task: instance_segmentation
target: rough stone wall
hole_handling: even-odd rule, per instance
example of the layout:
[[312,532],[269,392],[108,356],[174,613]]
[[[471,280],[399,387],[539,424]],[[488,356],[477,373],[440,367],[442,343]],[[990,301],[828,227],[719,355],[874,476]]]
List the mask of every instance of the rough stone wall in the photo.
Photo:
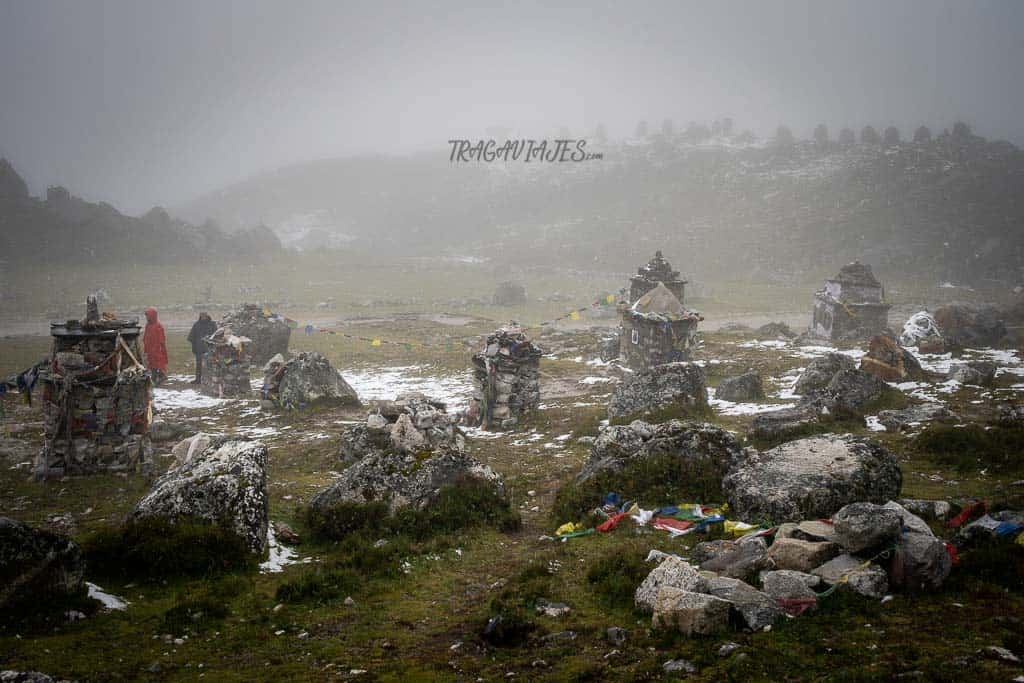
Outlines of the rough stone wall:
[[540,400],[539,375],[539,361],[542,351],[537,347],[518,329],[503,329],[489,337],[485,349],[473,357],[474,374],[477,387],[468,413],[469,421],[486,429],[513,429],[523,414],[537,407]]
[[239,309],[225,315],[220,324],[231,328],[236,335],[247,337],[251,340],[249,355],[253,363],[263,365],[278,353],[287,356],[291,329],[283,317],[264,309],[258,305],[246,304]]
[[620,337],[620,358],[626,366],[635,370],[645,369],[666,363],[689,360],[689,345],[697,325],[696,320],[685,320],[667,321],[652,319],[642,315],[635,315],[627,311],[623,316]]
[[884,331],[888,326],[888,317],[889,305],[882,303],[846,303],[835,300],[824,292],[818,292],[815,297],[812,321],[812,333],[819,337],[836,340],[856,340],[867,339]]
[[230,328],[221,327],[207,340],[209,349],[203,358],[203,369],[200,387],[200,391],[207,395],[219,398],[238,397],[249,397],[252,393],[250,374],[252,361],[250,344],[248,338],[238,338]]

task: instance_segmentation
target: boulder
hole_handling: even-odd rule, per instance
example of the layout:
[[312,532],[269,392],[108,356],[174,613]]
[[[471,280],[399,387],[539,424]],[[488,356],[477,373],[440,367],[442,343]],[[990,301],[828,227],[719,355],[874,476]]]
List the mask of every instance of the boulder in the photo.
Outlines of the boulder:
[[416,428],[408,414],[402,414],[391,427],[389,435],[390,446],[393,451],[400,454],[415,454],[423,450],[426,445],[426,439]]
[[177,468],[168,472],[157,480],[150,491],[134,507],[129,515],[130,519],[162,517],[173,521],[184,518],[199,519],[230,528],[246,541],[253,552],[262,553],[267,549],[268,503],[266,478],[267,448],[260,443],[249,441],[226,441],[219,444],[215,443],[199,453],[195,453]]
[[200,432],[179,442],[173,447],[171,452],[172,460],[167,471],[178,469],[192,459],[195,455],[200,454],[207,450],[210,446],[223,444],[228,438],[224,436]]
[[951,559],[944,542],[932,536],[918,533],[906,533],[900,537],[896,551],[893,557],[889,574],[893,586],[912,592],[920,592],[939,589],[951,570]]
[[894,338],[886,334],[879,334],[870,339],[868,352],[861,358],[860,369],[888,382],[906,381],[923,379],[925,375],[924,371],[916,357],[909,351],[898,344]]
[[[788,536],[794,538],[806,541],[817,542],[823,542],[838,543],[837,538],[833,524],[816,520],[805,520],[794,525]],[[781,537],[777,534],[776,538]]]
[[901,499],[896,501],[906,510],[922,518],[930,519],[940,521],[944,521],[948,518],[952,511],[952,507],[949,502],[938,500],[910,499]]
[[799,377],[794,387],[794,392],[803,396],[825,388],[839,370],[851,370],[856,367],[855,362],[850,356],[836,352],[829,352],[824,356],[812,359]]
[[602,429],[587,460],[576,479],[577,483],[583,483],[600,474],[620,472],[630,465],[652,457],[676,457],[702,469],[709,467],[724,476],[729,469],[745,459],[746,452],[729,432],[711,424],[679,420],[671,420],[661,424],[653,425],[640,421],[634,421],[630,426],[612,426]]
[[757,372],[748,372],[742,375],[722,380],[716,389],[714,395],[716,399],[733,402],[749,402],[764,399],[765,395],[761,377]]
[[772,624],[782,615],[782,611],[775,600],[763,592],[758,590],[741,580],[724,577],[715,577],[707,580],[707,587],[703,592],[731,603],[733,609],[740,617],[747,627],[753,631],[759,631]]
[[[48,675],[37,671],[26,671],[4,670],[0,672],[0,683],[55,683],[55,679]],[[5,161],[0,158],[0,162]]]
[[0,516],[0,610],[16,604],[42,607],[47,600],[82,595],[85,589],[83,584],[85,565],[78,546],[69,539],[42,529],[38,529],[6,517]]
[[775,523],[808,519],[827,519],[850,502],[863,501],[883,503],[898,496],[902,481],[899,465],[894,455],[878,443],[849,435],[833,435],[829,434],[792,441],[763,452],[751,454],[723,479],[723,490],[731,507],[740,518],[749,521],[769,520]]
[[660,365],[633,373],[616,387],[609,403],[609,418],[614,419],[659,411],[669,406],[692,407],[706,406],[708,397],[704,373],[702,367],[690,362],[674,362]]
[[[278,405],[287,408],[301,408],[313,405],[361,405],[358,397],[353,389],[323,355],[317,352],[302,352],[287,361],[279,368],[272,371],[264,382],[264,386],[274,398]],[[276,391],[273,387],[276,380]]]
[[1006,427],[1012,427],[1019,426],[1024,423],[1024,404],[1013,405],[1011,404],[1001,404],[998,409],[998,415],[997,420],[1000,425]]
[[1007,329],[1001,318],[1000,310],[993,306],[985,306],[977,308],[959,304],[952,304],[937,309],[934,314],[934,318],[948,349],[956,349],[1000,346],[1007,341]]
[[968,361],[961,363],[953,364],[948,373],[947,378],[964,384],[984,386],[990,385],[994,382],[998,368],[995,363],[988,361]]
[[647,612],[653,611],[659,592],[663,587],[668,586],[685,591],[704,592],[707,586],[707,580],[689,563],[677,557],[669,556],[650,572],[635,592],[635,605],[641,610]]
[[686,635],[708,635],[722,632],[728,628],[731,602],[709,595],[687,591],[665,585],[659,592],[653,610],[652,624],[654,628],[675,629]]
[[944,342],[940,331],[933,317],[923,310],[911,316],[904,325],[898,341],[902,346],[917,347],[922,354],[937,349],[938,354],[944,351]]
[[838,541],[848,552],[857,553],[880,548],[895,541],[901,533],[901,518],[898,510],[866,502],[855,502],[844,507],[832,517]]
[[153,442],[164,442],[179,439],[182,435],[191,431],[191,427],[186,424],[156,419],[150,425],[148,434]]
[[756,329],[755,334],[758,339],[794,339],[797,335],[785,322],[770,322]]
[[882,598],[889,590],[887,573],[880,567],[874,564],[863,567],[864,561],[846,553],[832,559],[813,570],[811,574],[820,577],[826,584],[846,587],[861,595],[876,599]]
[[777,601],[793,601],[816,600],[816,594],[810,586],[810,581],[818,579],[801,572],[788,570],[766,571],[761,576],[763,590],[768,596]]
[[691,554],[692,560],[699,564],[701,571],[711,571],[730,578],[746,579],[765,569],[771,568],[773,564],[768,554],[768,548],[763,538],[747,536],[737,541],[721,540],[702,542],[696,545]]
[[441,487],[455,483],[464,476],[476,478],[492,483],[497,491],[503,492],[503,481],[492,469],[458,450],[444,447],[433,451],[427,451],[416,454],[402,454],[391,451],[374,452],[345,469],[336,481],[316,495],[310,503],[311,508],[329,514],[332,508],[342,503],[364,504],[376,501],[386,501],[392,513],[400,507],[411,506],[422,509],[434,501]]
[[840,547],[836,543],[826,542],[813,542],[790,537],[776,539],[770,548],[768,554],[777,569],[793,570],[803,572],[809,572],[840,553]]
[[836,373],[820,395],[813,399],[820,401],[834,413],[845,412],[859,414],[867,407],[882,397],[888,388],[885,382],[876,376],[860,370],[850,369],[845,369]]
[[896,432],[904,432],[925,422],[938,421],[946,422],[958,419],[957,415],[953,413],[940,403],[927,402],[914,405],[902,410],[883,410],[878,413],[877,418],[887,431]]
[[892,501],[888,501],[883,507],[897,513],[900,518],[901,528],[904,533],[917,533],[929,536],[934,536],[933,532],[926,522],[918,516],[911,512],[899,503]]
[[798,405],[793,407],[759,413],[753,417],[749,431],[750,437],[776,442],[804,434],[809,428],[819,423],[819,410],[811,405]]

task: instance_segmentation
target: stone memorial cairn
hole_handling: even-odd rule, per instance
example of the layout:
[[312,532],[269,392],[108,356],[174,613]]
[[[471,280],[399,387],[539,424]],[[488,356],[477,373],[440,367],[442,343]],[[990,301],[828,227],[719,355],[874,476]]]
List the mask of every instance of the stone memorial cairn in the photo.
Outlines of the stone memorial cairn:
[[236,335],[230,327],[221,326],[206,341],[209,349],[203,358],[203,369],[200,387],[200,391],[207,395],[219,398],[238,397],[248,397],[252,392],[250,380],[250,372],[252,360],[249,347],[251,340],[247,337]]
[[517,424],[519,417],[539,404],[539,360],[543,352],[531,340],[517,324],[513,323],[488,337],[485,349],[473,357],[474,375],[478,387],[474,393],[468,416],[470,423],[488,429],[512,429]]
[[679,299],[665,284],[658,282],[651,290],[644,294],[631,305],[620,303],[619,308],[621,319],[619,338],[620,347],[619,357],[626,366],[634,370],[643,370],[662,364],[689,360],[691,351],[697,342],[697,327],[702,318],[699,313],[686,310]]
[[241,308],[225,315],[220,325],[231,329],[236,335],[247,337],[251,340],[249,347],[249,355],[252,362],[261,365],[266,363],[277,354],[287,357],[292,325],[298,325],[281,315],[255,304],[244,304]]
[[834,340],[860,340],[867,339],[887,329],[890,305],[884,302],[884,290],[869,266],[854,262],[843,267],[835,278],[826,280],[825,288],[815,293],[811,332],[814,336]]
[[140,362],[141,355],[138,341],[141,331],[136,319],[121,320],[108,313],[100,315],[95,297],[90,295],[85,320],[50,325],[53,342],[49,367],[42,373],[44,412],[44,446],[36,460],[34,472],[37,478],[109,471],[144,471],[150,464],[150,441],[148,433],[152,415],[152,384],[148,372]]

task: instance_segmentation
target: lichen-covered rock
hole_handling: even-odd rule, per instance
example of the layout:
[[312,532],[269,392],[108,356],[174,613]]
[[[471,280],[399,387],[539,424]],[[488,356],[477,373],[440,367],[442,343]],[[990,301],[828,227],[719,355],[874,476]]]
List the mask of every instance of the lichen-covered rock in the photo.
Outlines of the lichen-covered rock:
[[777,569],[785,569],[805,572],[809,572],[840,553],[840,548],[838,544],[829,542],[813,542],[790,537],[792,538],[780,538],[775,540],[769,550],[769,555]]
[[857,366],[850,356],[836,352],[829,352],[824,356],[812,359],[799,377],[794,387],[794,392],[803,396],[825,388],[836,374],[842,370],[853,369]]
[[699,543],[692,551],[691,556],[694,562],[698,563],[702,571],[711,571],[726,577],[745,580],[763,570],[773,568],[773,563],[768,554],[768,548],[763,538],[748,536],[736,541],[718,540]]
[[667,586],[661,588],[655,603],[652,624],[654,628],[675,629],[686,635],[708,635],[727,630],[731,603],[710,595],[692,592]]
[[211,445],[200,453],[195,453],[177,468],[168,472],[157,480],[150,491],[135,506],[129,515],[130,519],[161,517],[173,521],[185,518],[198,519],[229,528],[246,541],[252,551],[261,554],[267,549],[268,503],[266,478],[267,448],[260,443],[249,441],[228,441]]
[[264,394],[271,398],[280,406],[287,408],[301,408],[313,405],[344,405],[357,406],[361,404],[356,393],[344,379],[339,371],[319,352],[303,352],[281,364],[268,363],[266,376],[264,380]]
[[824,435],[788,442],[767,451],[752,454],[723,480],[723,490],[730,505],[737,515],[744,520],[779,522],[829,518],[844,506],[852,502],[863,501],[882,503],[897,497],[902,483],[902,476],[895,456],[878,443],[849,435]]
[[740,616],[747,627],[753,631],[759,631],[772,624],[782,615],[782,611],[778,606],[777,602],[765,593],[754,588],[742,580],[725,577],[714,577],[707,580],[706,589],[701,592],[729,601],[734,609]]
[[15,604],[42,605],[49,599],[79,595],[85,590],[83,581],[85,566],[78,546],[69,539],[46,530],[34,528],[9,518],[0,516],[0,610]]
[[878,377],[861,370],[848,369],[837,372],[819,396],[814,397],[814,400],[821,402],[834,413],[859,413],[865,408],[882,397],[888,388],[885,382]]
[[863,567],[864,561],[845,552],[811,571],[814,576],[819,576],[826,584],[845,587],[861,595],[876,599],[883,597],[888,591],[889,586],[886,572],[879,566],[873,564]]
[[995,378],[998,370],[996,364],[990,361],[968,361],[961,363],[953,364],[950,368],[947,377],[963,384],[986,386],[991,385]]
[[956,420],[958,416],[939,403],[927,402],[925,403],[917,404],[901,410],[883,410],[878,413],[877,418],[887,431],[896,432],[902,432],[927,422],[936,421],[946,422]]
[[712,424],[679,420],[671,420],[661,424],[653,425],[640,421],[634,421],[630,426],[609,426],[601,431],[576,481],[582,483],[600,474],[620,472],[629,465],[657,456],[668,456],[677,457],[701,466],[707,465],[723,474],[746,457],[746,452],[730,433]]
[[219,445],[228,440],[226,436],[201,432],[180,441],[171,450],[172,460],[168,472],[177,469],[192,459],[195,455],[203,453],[212,445]]
[[347,462],[361,459],[375,452],[392,451],[402,454],[442,448],[459,451],[465,450],[465,437],[457,425],[457,417],[447,413],[444,404],[430,399],[420,394],[406,394],[392,401],[380,404],[375,411],[368,415],[365,424],[351,426],[342,432],[340,451],[342,460]]
[[912,592],[920,592],[939,589],[950,572],[952,564],[950,556],[944,543],[934,536],[917,533],[905,533],[900,538],[891,564],[890,577],[893,586]]
[[613,419],[658,411],[669,406],[694,407],[707,405],[707,391],[704,373],[702,367],[690,362],[674,362],[660,365],[634,373],[616,387],[609,404],[609,417]]
[[423,450],[427,443],[426,439],[416,428],[408,414],[402,414],[391,427],[389,436],[391,449],[400,454],[416,454]]
[[697,569],[684,560],[676,557],[668,556],[650,572],[635,592],[635,603],[638,609],[647,612],[653,611],[658,594],[663,587],[668,586],[682,590],[696,592],[704,592],[708,581],[699,573]]
[[765,397],[762,380],[759,374],[755,372],[748,372],[738,376],[725,379],[721,381],[715,390],[715,399],[733,402],[748,402],[760,400]]
[[385,501],[392,512],[404,506],[426,507],[433,501],[442,487],[455,483],[462,477],[474,477],[492,483],[498,491],[503,491],[502,479],[493,470],[462,452],[454,449],[444,448],[434,451],[425,451],[414,454],[402,454],[391,451],[374,452],[345,469],[336,481],[316,495],[309,504],[312,509],[329,514],[332,508],[342,503],[364,504],[379,501]]
[[848,552],[855,553],[882,547],[893,542],[899,537],[901,530],[901,518],[898,510],[867,502],[855,502],[840,509],[833,517],[833,521],[838,541]]
[[[789,570],[776,570],[762,573],[761,577],[763,589],[766,594],[777,601],[808,600],[816,600],[816,594],[811,588],[806,573]],[[817,578],[812,576],[811,579]]]

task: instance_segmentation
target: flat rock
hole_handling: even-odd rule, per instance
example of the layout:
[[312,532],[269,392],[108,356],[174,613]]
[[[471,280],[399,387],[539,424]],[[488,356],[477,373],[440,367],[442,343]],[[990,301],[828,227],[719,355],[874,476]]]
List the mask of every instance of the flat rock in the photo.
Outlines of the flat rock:
[[808,585],[808,580],[800,575],[803,573],[787,570],[768,571],[761,575],[763,590],[768,596],[777,601],[801,600],[816,599],[816,594]]
[[938,403],[927,402],[899,410],[884,410],[879,412],[877,416],[880,423],[890,432],[903,432],[924,423],[936,421],[947,422],[957,420],[958,416],[943,405]]
[[760,571],[772,567],[772,562],[768,554],[767,546],[764,540],[758,537],[747,537],[737,541],[719,540],[699,543],[693,550],[691,554],[693,561],[698,563],[702,571],[711,571],[730,578],[745,579],[754,576]]
[[731,507],[740,518],[750,522],[766,520],[776,523],[809,519],[827,519],[850,502],[863,501],[882,503],[897,497],[902,483],[901,471],[894,455],[878,443],[849,435],[823,435],[789,442],[763,452],[750,454],[741,465],[728,474],[723,481],[723,490]]
[[759,631],[772,624],[782,615],[782,611],[778,606],[777,602],[765,593],[754,588],[743,581],[726,577],[716,577],[708,579],[705,593],[729,601],[746,626],[753,631]]
[[718,633],[728,629],[731,602],[706,594],[691,592],[665,585],[659,592],[655,603],[652,624],[654,628],[674,629],[686,635],[708,635]]
[[897,502],[904,508],[910,512],[922,518],[940,521],[945,521],[950,515],[952,511],[952,507],[947,501],[919,499],[899,499]]
[[838,584],[866,597],[878,599],[887,594],[889,586],[886,572],[880,566],[873,564],[863,567],[864,561],[849,554],[842,554],[813,570],[812,574],[820,577],[826,583],[830,585]]
[[792,570],[803,572],[809,572],[840,553],[841,549],[838,544],[830,542],[815,542],[803,540],[796,538],[781,538],[775,540],[769,550],[769,555],[777,569]]

